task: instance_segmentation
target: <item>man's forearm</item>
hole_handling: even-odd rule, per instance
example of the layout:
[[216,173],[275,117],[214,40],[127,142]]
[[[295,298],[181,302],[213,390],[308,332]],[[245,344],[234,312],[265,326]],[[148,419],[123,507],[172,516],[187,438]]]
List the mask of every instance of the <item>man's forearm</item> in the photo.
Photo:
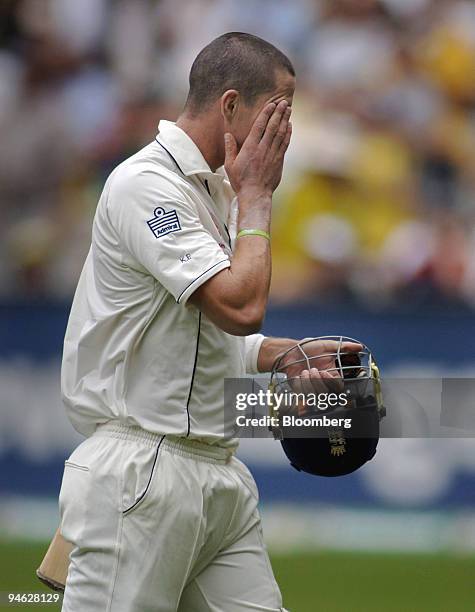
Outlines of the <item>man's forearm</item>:
[[[234,281],[235,295],[233,302],[240,308],[251,304],[261,312],[263,318],[267,304],[271,277],[271,257],[269,241],[265,237],[252,235],[239,237],[236,241],[235,249],[228,274]],[[255,199],[251,199],[252,206],[247,202],[245,197],[238,196],[239,206],[238,226],[237,231],[244,229],[254,229],[269,232],[272,205],[272,200],[271,196],[258,198],[257,194]]]

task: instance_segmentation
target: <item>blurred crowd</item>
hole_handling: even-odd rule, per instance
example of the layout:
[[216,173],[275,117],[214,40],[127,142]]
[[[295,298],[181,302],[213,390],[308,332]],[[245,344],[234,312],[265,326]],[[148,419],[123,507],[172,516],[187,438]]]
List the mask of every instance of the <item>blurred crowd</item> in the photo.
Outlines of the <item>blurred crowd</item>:
[[273,223],[274,274],[272,292],[273,301],[361,302],[372,307],[475,303],[475,2],[466,0],[0,0],[0,298],[69,298],[74,289],[88,247],[93,213],[106,176],[117,163],[153,139],[159,118],[175,119],[183,106],[189,68],[197,52],[214,37],[231,30],[252,32],[274,43],[290,55],[298,74],[298,89],[293,112],[294,132],[283,181],[275,199]]

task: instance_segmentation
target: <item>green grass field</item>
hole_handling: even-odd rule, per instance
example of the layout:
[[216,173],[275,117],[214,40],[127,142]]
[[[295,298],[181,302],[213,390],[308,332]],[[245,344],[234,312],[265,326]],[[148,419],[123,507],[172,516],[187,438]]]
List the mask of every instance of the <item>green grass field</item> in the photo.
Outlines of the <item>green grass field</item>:
[[[421,555],[397,555],[346,553],[321,553],[296,554],[283,556],[272,555],[274,570],[284,596],[284,602],[291,612],[471,612],[475,609],[475,558]],[[5,593],[10,591],[35,592],[48,591],[36,580],[34,572],[45,550],[47,545],[20,543],[0,543],[0,592],[5,599]],[[43,606],[0,606],[1,611],[12,610],[32,611],[40,609],[59,610],[60,606],[51,604]]]

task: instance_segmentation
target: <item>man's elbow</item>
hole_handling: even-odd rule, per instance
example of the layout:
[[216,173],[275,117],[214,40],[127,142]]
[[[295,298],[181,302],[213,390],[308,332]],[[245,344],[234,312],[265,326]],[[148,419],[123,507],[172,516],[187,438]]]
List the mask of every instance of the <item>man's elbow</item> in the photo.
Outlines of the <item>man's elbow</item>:
[[266,307],[266,300],[253,296],[243,296],[242,292],[227,292],[213,290],[220,274],[224,274],[224,270],[208,281],[191,296],[190,301],[210,318],[213,323],[229,334],[239,336],[246,336],[258,332],[263,324]]
[[233,327],[235,328],[234,335],[246,336],[257,333],[261,330],[264,321],[265,309],[255,306],[247,306],[236,311],[233,316]]

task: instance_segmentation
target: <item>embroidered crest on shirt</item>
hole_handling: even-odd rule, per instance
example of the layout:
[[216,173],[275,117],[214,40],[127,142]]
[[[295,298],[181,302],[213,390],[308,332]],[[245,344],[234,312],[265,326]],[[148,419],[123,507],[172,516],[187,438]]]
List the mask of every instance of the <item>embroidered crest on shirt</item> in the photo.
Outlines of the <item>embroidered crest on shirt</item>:
[[146,222],[156,239],[173,232],[179,231],[181,227],[176,210],[166,211],[161,207],[157,207],[154,211],[154,217]]

